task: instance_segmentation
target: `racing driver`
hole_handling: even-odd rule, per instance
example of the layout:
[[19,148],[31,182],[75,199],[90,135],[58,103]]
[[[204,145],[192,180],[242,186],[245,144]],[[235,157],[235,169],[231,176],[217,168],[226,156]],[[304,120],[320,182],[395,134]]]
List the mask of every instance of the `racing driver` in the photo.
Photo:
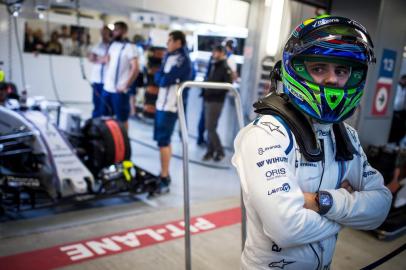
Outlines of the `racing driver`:
[[355,130],[342,121],[353,114],[360,102],[364,89],[368,65],[375,62],[372,42],[365,28],[356,21],[342,17],[324,15],[304,21],[294,30],[284,48],[280,68],[275,68],[271,78],[283,82],[283,91],[271,93],[253,105],[260,117],[240,131],[234,143],[235,149],[233,164],[237,169],[242,187],[247,219],[247,237],[241,260],[241,269],[312,269],[330,269],[338,234],[343,226],[369,231],[379,226],[387,216],[391,203],[391,193],[384,185],[382,175],[369,165]]

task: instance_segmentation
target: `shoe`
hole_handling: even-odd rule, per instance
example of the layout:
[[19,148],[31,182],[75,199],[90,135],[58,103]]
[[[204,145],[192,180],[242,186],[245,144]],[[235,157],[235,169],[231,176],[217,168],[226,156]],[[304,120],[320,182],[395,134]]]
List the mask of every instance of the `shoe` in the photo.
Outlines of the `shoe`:
[[217,162],[218,162],[222,160],[222,158],[223,160],[225,156],[224,153],[220,152],[218,152],[214,155],[213,160]]
[[207,143],[204,139],[200,138],[197,140],[197,145],[199,146],[203,146],[207,145]]
[[169,193],[170,189],[169,187],[171,180],[170,176],[165,177],[161,177],[160,175],[159,180],[158,194],[164,194]]
[[211,152],[205,152],[207,153],[203,156],[202,160],[204,161],[208,161],[212,159],[213,157],[213,153]]

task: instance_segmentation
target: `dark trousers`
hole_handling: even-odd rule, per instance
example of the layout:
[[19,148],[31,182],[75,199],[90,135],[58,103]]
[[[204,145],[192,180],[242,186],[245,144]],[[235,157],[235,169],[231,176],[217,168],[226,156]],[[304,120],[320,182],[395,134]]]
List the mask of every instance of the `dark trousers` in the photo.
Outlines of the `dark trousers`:
[[92,117],[94,118],[102,116],[102,105],[103,107],[102,100],[102,95],[104,83],[94,83],[92,84],[93,92],[93,103],[94,107],[92,113]]
[[406,135],[406,110],[401,110],[403,111],[394,111],[392,121],[390,133],[388,142],[393,142],[397,144],[399,144],[400,140]]
[[202,103],[202,107],[199,121],[198,126],[198,137],[197,141],[198,143],[202,143],[206,140],[204,138],[205,126],[205,103],[203,99]]
[[125,122],[128,120],[129,116],[130,108],[129,97],[128,93],[113,93],[103,90],[102,95],[102,107],[101,111],[103,116],[115,116],[116,119],[121,122]]
[[217,129],[218,121],[224,104],[224,100],[223,102],[209,102],[205,101],[204,107],[205,113],[205,127],[208,133],[208,147],[207,151],[211,153],[217,152],[225,154],[224,153],[223,147],[222,145],[219,137],[216,130]]

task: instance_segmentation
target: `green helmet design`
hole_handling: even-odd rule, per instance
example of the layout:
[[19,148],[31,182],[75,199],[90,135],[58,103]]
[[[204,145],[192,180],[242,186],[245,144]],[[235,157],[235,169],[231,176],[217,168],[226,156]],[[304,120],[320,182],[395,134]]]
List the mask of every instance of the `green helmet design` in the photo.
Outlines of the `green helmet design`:
[[[282,72],[283,90],[300,110],[320,122],[327,123],[333,123],[340,122],[351,116],[359,104],[362,96],[369,64],[375,61],[372,42],[365,28],[357,22],[347,18],[325,15],[304,21],[292,33],[283,51]],[[322,83],[315,78],[315,74],[324,68],[324,63],[333,65],[335,74],[343,78],[343,85],[326,83]]]

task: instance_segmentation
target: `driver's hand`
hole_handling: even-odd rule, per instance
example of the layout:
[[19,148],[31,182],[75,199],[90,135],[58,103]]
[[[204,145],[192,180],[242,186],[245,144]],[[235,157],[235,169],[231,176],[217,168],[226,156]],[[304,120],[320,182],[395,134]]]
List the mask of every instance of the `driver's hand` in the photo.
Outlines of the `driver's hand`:
[[340,187],[346,189],[349,193],[353,193],[354,191],[354,190],[349,181],[347,179],[342,182]]
[[304,198],[305,202],[304,204],[304,208],[317,212],[319,211],[319,207],[317,202],[316,201],[316,193],[310,193],[304,192]]

